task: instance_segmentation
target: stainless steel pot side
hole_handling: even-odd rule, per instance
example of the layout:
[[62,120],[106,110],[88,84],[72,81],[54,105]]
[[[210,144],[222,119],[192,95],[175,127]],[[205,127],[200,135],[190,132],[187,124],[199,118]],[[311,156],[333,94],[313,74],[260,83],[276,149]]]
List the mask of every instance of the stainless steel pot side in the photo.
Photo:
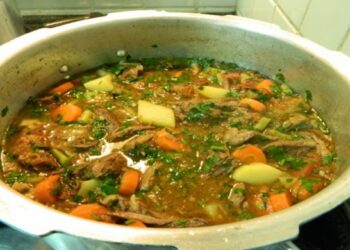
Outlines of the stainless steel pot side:
[[[149,11],[135,11],[110,14],[104,17],[87,20],[50,29],[41,29],[18,38],[0,47],[0,110],[8,105],[9,113],[0,119],[0,134],[2,134],[11,119],[29,97],[35,95],[63,77],[67,74],[71,75],[115,60],[117,50],[125,50],[133,57],[206,57],[235,62],[242,66],[258,70],[272,76],[280,70],[295,89],[300,91],[311,90],[314,98],[312,102],[328,122],[336,141],[340,168],[340,175],[334,183],[313,197],[290,208],[270,215],[242,222],[198,228],[168,229],[147,228],[141,229],[108,224],[76,218],[54,210],[32,201],[15,192],[1,182],[0,187],[0,220],[13,227],[35,235],[44,235],[56,231],[111,242],[123,242],[141,244],[176,246],[180,249],[238,249],[256,247],[292,238],[298,234],[299,225],[337,206],[350,197],[350,146],[350,134],[348,128],[350,121],[350,59],[339,53],[327,50],[309,41],[284,31],[273,25],[240,17]],[[59,71],[62,65],[67,65],[70,70],[64,74]]]

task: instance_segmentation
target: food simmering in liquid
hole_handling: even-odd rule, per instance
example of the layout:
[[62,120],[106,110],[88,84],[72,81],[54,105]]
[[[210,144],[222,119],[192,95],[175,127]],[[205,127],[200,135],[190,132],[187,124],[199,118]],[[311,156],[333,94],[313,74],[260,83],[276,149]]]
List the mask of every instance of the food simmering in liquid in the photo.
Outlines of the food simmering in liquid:
[[324,188],[334,179],[336,171],[334,145],[325,124],[310,104],[312,95],[307,90],[305,99],[284,83],[283,75],[278,74],[275,81],[255,71],[243,69],[234,64],[204,59],[145,59],[132,61],[125,60],[77,75],[67,82],[61,82],[35,98],[31,98],[10,125],[2,147],[2,179],[14,189],[30,198],[71,215],[89,219],[132,226],[151,227],[192,227],[226,223],[249,219],[279,211],[308,198]]

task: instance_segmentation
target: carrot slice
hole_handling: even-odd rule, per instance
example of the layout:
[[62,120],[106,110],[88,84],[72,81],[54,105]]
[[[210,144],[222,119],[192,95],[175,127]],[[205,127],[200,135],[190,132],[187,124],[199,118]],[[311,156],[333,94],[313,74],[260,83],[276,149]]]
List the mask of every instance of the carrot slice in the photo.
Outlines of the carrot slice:
[[273,93],[272,87],[274,84],[271,80],[267,79],[265,79],[263,80],[257,84],[255,88],[260,92],[265,94],[272,95]]
[[154,139],[154,142],[162,148],[166,150],[179,151],[184,151],[185,149],[185,145],[177,140],[177,138],[163,129],[157,132]]
[[290,193],[286,191],[286,192],[275,194],[271,194],[269,197],[269,201],[273,211],[275,212],[278,211],[282,210],[291,206],[292,204],[292,198]]
[[249,106],[252,109],[259,112],[262,112],[266,110],[266,106],[262,103],[256,100],[249,98],[244,98],[240,100],[240,104],[245,106]]
[[92,204],[84,204],[77,207],[72,210],[71,209],[70,215],[71,215],[87,219],[89,219],[109,222],[111,219],[109,215],[107,215],[109,211],[105,207],[95,203],[90,203]]
[[301,169],[297,171],[293,171],[293,173],[292,174],[297,177],[305,177],[309,176],[312,172],[317,166],[317,164],[315,163],[310,163],[308,164]]
[[120,194],[125,196],[129,196],[135,192],[139,184],[140,178],[140,172],[136,170],[130,169],[128,169],[128,170],[124,172],[123,176],[122,176],[119,188],[119,192]]
[[132,222],[133,223],[127,224],[127,226],[136,227],[147,227],[143,222],[139,220],[136,220]]
[[82,109],[78,106],[70,103],[66,104],[63,104],[54,109],[51,113],[51,116],[52,120],[57,121],[66,122],[70,122],[74,121],[78,119],[82,113]]
[[266,163],[266,157],[264,153],[259,147],[252,145],[246,145],[242,147],[235,150],[232,154],[233,158],[237,159],[241,162],[246,164],[248,163],[252,163],[257,162]]
[[65,93],[74,88],[74,84],[71,82],[66,82],[54,88],[50,91],[50,93],[55,94],[60,94],[60,95]]
[[35,198],[40,202],[43,203],[47,204],[54,203],[57,199],[55,192],[59,187],[59,180],[60,176],[58,175],[51,175],[40,182],[35,186],[34,193]]

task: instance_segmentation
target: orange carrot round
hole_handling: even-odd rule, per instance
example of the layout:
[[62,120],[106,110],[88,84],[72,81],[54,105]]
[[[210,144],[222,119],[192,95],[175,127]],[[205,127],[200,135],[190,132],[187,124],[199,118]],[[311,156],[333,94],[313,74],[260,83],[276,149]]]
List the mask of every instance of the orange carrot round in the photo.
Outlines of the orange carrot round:
[[147,227],[143,222],[139,220],[136,220],[132,222],[133,223],[127,224],[127,226],[136,227]]
[[53,121],[70,122],[74,121],[78,119],[82,113],[82,109],[78,106],[71,103],[67,103],[69,104],[63,104],[54,109],[51,113],[51,117]]
[[292,204],[292,198],[291,194],[287,191],[285,192],[276,194],[272,194],[269,196],[269,200],[271,207],[274,212],[282,210],[291,206]]
[[265,94],[272,95],[273,93],[272,87],[274,84],[271,80],[267,79],[265,79],[263,80],[257,84],[255,88],[260,92]]
[[51,175],[36,185],[34,191],[34,195],[37,200],[42,203],[48,204],[53,203],[57,200],[56,194],[54,193],[57,188],[59,188],[59,180],[60,176],[58,175]]
[[55,94],[60,94],[60,95],[65,93],[74,88],[74,84],[71,82],[66,82],[54,88],[50,91],[50,93]]
[[240,100],[240,104],[245,106],[249,106],[252,109],[259,112],[262,112],[266,110],[266,106],[262,103],[256,100],[249,98],[244,98]]
[[95,203],[90,203],[92,204],[84,204],[77,207],[72,210],[71,210],[70,214],[74,216],[80,217],[82,218],[109,222],[111,219],[109,215],[108,214],[108,209],[103,206],[100,205]]
[[124,172],[123,176],[122,176],[119,188],[119,192],[121,195],[128,196],[132,195],[136,190],[139,184],[140,178],[140,172],[136,170],[130,169],[128,169],[128,170]]
[[292,174],[297,177],[308,177],[317,166],[317,164],[315,163],[310,163],[306,165],[301,169],[296,171],[293,171]]
[[242,147],[235,150],[232,154],[233,158],[234,158],[245,164],[256,162],[266,163],[266,157],[264,153],[259,147],[252,145],[246,145]]
[[177,151],[183,151],[185,150],[185,146],[183,143],[179,142],[177,138],[163,129],[157,132],[154,138],[154,142],[162,148],[166,150]]

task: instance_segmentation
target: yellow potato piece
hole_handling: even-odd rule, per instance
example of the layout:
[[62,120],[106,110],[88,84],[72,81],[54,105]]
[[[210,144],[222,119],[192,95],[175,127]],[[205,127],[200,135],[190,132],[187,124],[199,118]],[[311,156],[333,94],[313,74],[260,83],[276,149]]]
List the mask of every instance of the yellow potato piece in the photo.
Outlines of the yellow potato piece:
[[107,75],[101,77],[87,82],[84,85],[85,88],[89,90],[101,91],[108,92],[112,91],[114,88],[112,76],[111,74],[107,74]]
[[137,117],[141,122],[146,124],[150,124],[163,127],[175,127],[175,116],[173,110],[167,107],[150,103],[150,102],[139,100],[138,103],[138,113]]
[[244,165],[238,168],[233,172],[232,177],[233,179],[250,184],[257,185],[269,184],[274,182],[279,178],[282,173],[281,171],[276,168],[266,164],[262,163],[253,163],[245,165]]
[[212,99],[220,99],[226,97],[226,96],[229,91],[222,88],[220,88],[209,86],[203,86],[198,89],[199,94],[205,97]]

